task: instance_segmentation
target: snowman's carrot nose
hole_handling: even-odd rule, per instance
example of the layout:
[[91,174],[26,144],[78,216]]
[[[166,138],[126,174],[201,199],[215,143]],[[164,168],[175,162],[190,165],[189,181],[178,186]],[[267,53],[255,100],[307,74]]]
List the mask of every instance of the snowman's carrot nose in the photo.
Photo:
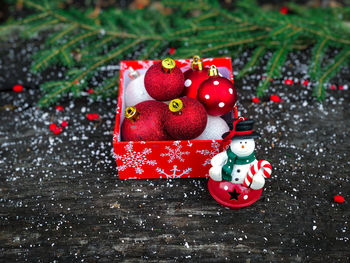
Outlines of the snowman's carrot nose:
[[242,148],[245,148],[244,144],[243,146],[242,144]]

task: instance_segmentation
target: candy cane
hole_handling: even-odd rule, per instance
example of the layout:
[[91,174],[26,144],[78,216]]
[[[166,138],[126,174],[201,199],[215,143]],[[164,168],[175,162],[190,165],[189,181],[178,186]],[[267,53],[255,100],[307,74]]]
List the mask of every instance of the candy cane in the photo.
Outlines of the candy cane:
[[243,183],[243,184],[245,187],[249,187],[253,180],[254,174],[255,176],[262,167],[263,169],[263,176],[266,178],[270,177],[270,176],[272,172],[272,167],[268,161],[263,160],[259,160],[258,162],[251,166],[249,170]]

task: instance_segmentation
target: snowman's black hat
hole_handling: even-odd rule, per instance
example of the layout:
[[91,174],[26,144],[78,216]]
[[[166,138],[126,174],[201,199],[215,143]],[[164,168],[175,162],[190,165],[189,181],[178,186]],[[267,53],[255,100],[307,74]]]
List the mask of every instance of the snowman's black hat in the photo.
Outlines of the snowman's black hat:
[[[254,120],[250,119],[246,119],[236,123],[234,133],[234,137],[233,135],[232,140],[241,139],[246,139],[257,138],[261,136],[256,132],[253,129],[254,124]],[[228,124],[231,131],[232,131],[233,127],[233,123],[239,119],[234,119],[233,122]],[[223,140],[224,139],[232,132],[228,132],[224,134],[222,136]]]

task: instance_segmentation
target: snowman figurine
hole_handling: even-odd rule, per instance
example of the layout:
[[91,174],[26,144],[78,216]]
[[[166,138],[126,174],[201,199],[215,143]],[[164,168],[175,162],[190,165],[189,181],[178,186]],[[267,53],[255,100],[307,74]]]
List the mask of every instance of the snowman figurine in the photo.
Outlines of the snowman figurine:
[[212,166],[209,171],[210,178],[208,184],[209,190],[216,201],[225,206],[232,208],[238,208],[247,206],[255,202],[262,193],[262,189],[265,183],[265,178],[270,176],[272,169],[271,165],[266,161],[258,161],[255,157],[254,151],[255,149],[255,143],[254,139],[260,137],[253,129],[254,121],[242,118],[234,121],[234,128],[226,138],[231,138],[230,144],[226,151],[221,152],[213,157],[211,161]]

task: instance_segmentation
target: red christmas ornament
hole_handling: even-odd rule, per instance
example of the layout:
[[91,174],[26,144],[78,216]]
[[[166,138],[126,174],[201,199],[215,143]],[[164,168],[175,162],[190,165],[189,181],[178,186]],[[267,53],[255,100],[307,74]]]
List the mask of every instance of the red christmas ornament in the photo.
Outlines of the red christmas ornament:
[[19,93],[23,91],[23,86],[19,84],[17,84],[13,86],[12,90],[15,92]]
[[237,95],[236,90],[232,82],[225,78],[218,75],[218,71],[216,67],[212,65],[209,72],[209,78],[203,82],[201,84],[198,90],[197,98],[205,107],[209,115],[218,116],[230,112],[233,108],[237,100]]
[[175,65],[175,61],[169,58],[168,58],[151,66],[146,72],[144,82],[146,90],[151,97],[155,99],[160,101],[164,101],[171,100],[180,96],[184,88],[184,76],[180,69]]
[[252,204],[257,201],[262,193],[263,188],[256,190],[246,187],[241,184],[237,184],[226,181],[215,181],[209,178],[208,183],[208,188],[210,193],[215,200],[222,205],[231,209],[237,209],[248,206]]
[[164,128],[164,117],[167,110],[167,105],[158,101],[148,100],[137,104],[131,107],[127,107],[125,111],[125,118],[121,128],[121,132],[122,140],[127,141],[156,141],[169,140],[170,138],[166,132]]
[[192,62],[192,68],[188,70],[184,73],[184,77],[185,81],[184,85],[185,87],[183,92],[182,95],[196,99],[197,99],[197,94],[200,84],[208,78],[208,73],[209,69],[207,68],[203,68],[202,61],[201,61],[199,56],[194,56]]
[[207,114],[205,109],[201,103],[196,100],[192,98],[186,97],[181,98],[172,100],[169,105],[169,108],[166,112],[165,117],[165,121],[164,125],[166,130],[171,137],[177,140],[186,140],[195,138],[199,136],[204,130],[206,126],[207,122]]

